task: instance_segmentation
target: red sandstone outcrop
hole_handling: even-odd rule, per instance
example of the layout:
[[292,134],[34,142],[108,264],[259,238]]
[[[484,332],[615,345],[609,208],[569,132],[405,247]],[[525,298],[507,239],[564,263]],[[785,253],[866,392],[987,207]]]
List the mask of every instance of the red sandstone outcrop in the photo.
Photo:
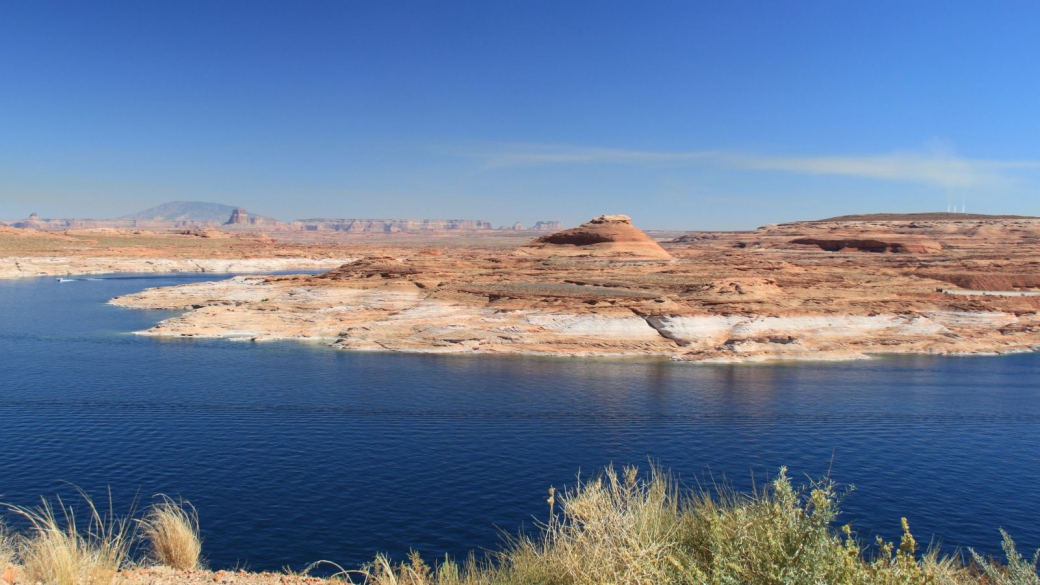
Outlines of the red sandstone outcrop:
[[624,215],[605,215],[596,218],[577,227],[540,237],[520,249],[521,253],[543,256],[585,256],[631,258],[671,259],[671,255],[655,241],[639,229],[632,225],[631,219]]

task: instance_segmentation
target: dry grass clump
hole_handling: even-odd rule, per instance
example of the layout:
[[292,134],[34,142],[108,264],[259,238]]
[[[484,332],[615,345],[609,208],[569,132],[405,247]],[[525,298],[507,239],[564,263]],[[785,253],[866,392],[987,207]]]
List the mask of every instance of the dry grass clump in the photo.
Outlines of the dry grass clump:
[[193,570],[201,568],[201,542],[197,512],[189,502],[175,501],[167,496],[161,495],[162,500],[152,506],[140,523],[143,534],[148,544],[150,558],[156,563],[180,570]]
[[975,555],[974,564],[966,564],[958,557],[941,557],[936,549],[921,554],[905,520],[900,544],[880,542],[875,553],[866,555],[848,527],[834,528],[842,495],[829,480],[811,483],[803,489],[794,489],[784,469],[762,492],[748,495],[683,491],[672,477],[656,469],[644,478],[632,467],[619,472],[609,467],[601,476],[558,495],[550,489],[550,518],[536,537],[522,535],[509,541],[503,550],[481,565],[472,559],[462,567],[448,560],[432,567],[413,552],[406,561],[395,565],[383,555],[357,573],[367,585],[503,585],[832,584],[939,584],[1037,584],[1036,563],[1023,560],[1006,534],[1004,544],[1008,565],[986,561]]
[[14,561],[14,551],[11,539],[9,535],[5,524],[0,520],[0,573]]
[[111,511],[103,517],[91,499],[83,493],[83,498],[89,513],[85,526],[77,521],[74,508],[57,499],[57,508],[46,499],[36,508],[9,506],[10,510],[26,519],[30,527],[28,532],[15,538],[17,556],[29,581],[56,585],[105,584],[115,582],[118,570],[127,562],[133,537],[129,523],[124,519],[116,519]]

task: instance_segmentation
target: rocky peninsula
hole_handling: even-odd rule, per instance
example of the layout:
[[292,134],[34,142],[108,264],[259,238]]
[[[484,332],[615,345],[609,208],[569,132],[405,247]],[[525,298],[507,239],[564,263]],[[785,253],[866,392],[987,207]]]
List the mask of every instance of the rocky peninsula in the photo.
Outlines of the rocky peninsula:
[[1040,349],[1040,298],[1029,295],[1040,287],[1040,220],[1028,218],[961,218],[956,214],[936,214],[911,220],[859,218],[767,226],[753,232],[694,232],[660,242],[636,228],[627,216],[602,216],[573,229],[542,236],[518,246],[436,246],[436,241],[355,246],[351,254],[358,258],[318,275],[238,277],[227,280],[153,289],[111,300],[117,306],[186,310],[183,315],[160,323],[142,335],[220,338],[255,341],[287,339],[312,340],[351,350],[575,356],[660,356],[683,361],[757,361],[795,359],[851,359],[886,353],[995,354]]

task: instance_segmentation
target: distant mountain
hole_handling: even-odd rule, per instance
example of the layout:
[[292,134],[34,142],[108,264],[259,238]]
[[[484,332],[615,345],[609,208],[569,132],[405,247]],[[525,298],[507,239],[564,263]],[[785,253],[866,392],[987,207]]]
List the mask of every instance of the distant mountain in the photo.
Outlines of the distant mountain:
[[121,220],[156,221],[177,221],[225,223],[230,217],[237,206],[232,206],[214,203],[186,201],[176,201],[167,203],[129,215],[117,218]]

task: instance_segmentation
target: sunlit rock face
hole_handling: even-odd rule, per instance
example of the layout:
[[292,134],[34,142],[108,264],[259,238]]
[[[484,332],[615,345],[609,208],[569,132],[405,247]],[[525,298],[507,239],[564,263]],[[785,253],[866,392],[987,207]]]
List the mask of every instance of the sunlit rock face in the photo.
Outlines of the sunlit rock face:
[[655,241],[633,225],[631,219],[625,215],[603,215],[576,227],[540,237],[521,249],[521,252],[542,256],[562,255],[569,256],[579,255],[601,257],[671,259],[671,255]]
[[[556,232],[512,248],[477,245],[430,247],[435,239],[399,239],[400,245],[374,244],[358,259],[317,275],[251,277],[151,290],[112,301],[127,307],[187,309],[187,313],[141,333],[164,336],[217,337],[242,340],[309,339],[350,350],[578,356],[644,355],[691,361],[734,361],[856,359],[883,353],[1005,353],[1040,349],[1040,291],[1029,267],[1040,265],[1040,222],[1021,220],[963,224],[908,222],[807,222],[768,227],[752,232],[713,232],[677,238],[661,247],[623,216],[602,216],[573,229]],[[871,243],[879,233],[894,236],[880,240],[885,245],[932,239],[940,246],[937,251],[863,251],[844,244],[837,252],[791,242],[802,237]],[[982,288],[977,291],[955,288],[966,284]]]

